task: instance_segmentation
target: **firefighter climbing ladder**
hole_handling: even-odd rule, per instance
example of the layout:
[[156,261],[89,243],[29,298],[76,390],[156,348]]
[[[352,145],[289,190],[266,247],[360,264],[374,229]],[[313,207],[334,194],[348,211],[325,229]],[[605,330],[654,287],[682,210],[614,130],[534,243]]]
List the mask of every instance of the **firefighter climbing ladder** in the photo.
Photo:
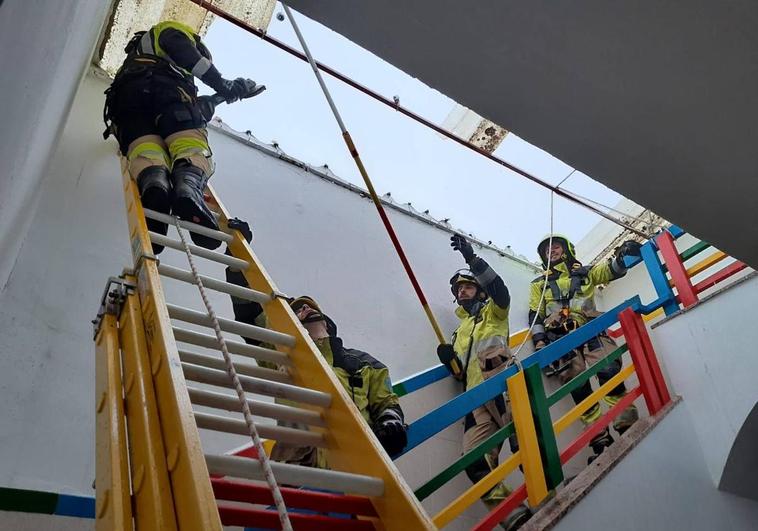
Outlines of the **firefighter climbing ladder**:
[[[265,508],[275,500],[271,490],[264,484],[264,463],[256,457],[204,454],[198,429],[245,435],[251,434],[244,419],[204,412],[209,408],[239,412],[243,407],[235,394],[207,389],[207,385],[234,390],[216,336],[196,330],[215,326],[210,315],[166,302],[161,277],[195,285],[194,272],[160,263],[152,253],[151,241],[182,252],[184,235],[177,239],[147,231],[145,216],[174,224],[174,219],[142,208],[136,185],[124,171],[123,183],[134,268],[108,281],[95,325],[97,436],[97,529],[220,529],[225,525],[279,528],[278,512]],[[287,374],[238,360],[233,363],[252,415],[308,425],[308,430],[256,423],[258,435],[277,441],[328,448],[331,471],[271,462],[271,467],[288,510],[289,519],[295,529],[431,529],[435,527],[380,446],[262,266],[237,230],[213,231],[188,222],[178,222],[183,229],[213,237],[225,242],[232,256],[186,244],[193,256],[242,270],[250,289],[199,274],[204,288],[263,304],[270,328],[257,327],[218,317],[219,330],[275,345],[277,350],[226,339],[229,353],[288,367]],[[209,186],[209,202],[224,229],[230,216]],[[256,400],[250,394],[289,399],[298,407]],[[357,520],[323,516],[325,512],[358,515]],[[315,510],[322,514],[303,514],[299,509]],[[217,351],[214,356],[195,347]],[[194,329],[177,323],[190,323]]]

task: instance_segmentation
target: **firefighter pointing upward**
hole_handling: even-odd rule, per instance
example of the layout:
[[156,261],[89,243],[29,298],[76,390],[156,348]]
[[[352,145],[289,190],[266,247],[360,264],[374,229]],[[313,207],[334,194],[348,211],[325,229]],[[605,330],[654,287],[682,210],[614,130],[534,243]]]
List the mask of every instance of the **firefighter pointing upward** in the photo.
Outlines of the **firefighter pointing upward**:
[[[461,235],[454,235],[451,239],[454,250],[459,251],[469,266],[470,271],[456,273],[450,280],[450,287],[458,305],[455,312],[461,322],[452,337],[451,343],[438,346],[438,356],[456,378],[463,381],[464,389],[470,389],[505,369],[512,363],[513,358],[508,346],[510,298],[508,288],[498,274],[481,258],[476,256],[470,243]],[[466,415],[464,423],[463,452],[467,453],[510,422],[511,416],[507,399],[503,394],[497,397]],[[478,482],[498,465],[499,446],[465,469],[472,482]],[[505,529],[514,530],[521,526],[530,516],[529,510],[522,505],[512,511],[501,524]],[[499,483],[482,496],[482,501],[491,509],[498,505],[511,491],[503,484]],[[515,450],[515,441],[511,441],[511,448]]]
[[[584,266],[576,259],[574,246],[565,236],[553,235],[544,238],[538,246],[538,253],[547,272],[530,283],[529,322],[535,322],[532,339],[537,350],[567,334],[601,314],[595,308],[594,293],[596,285],[604,284],[624,276],[627,270],[623,260],[624,256],[640,256],[640,244],[633,241],[624,242],[616,252],[615,257],[592,266]],[[558,375],[561,383],[566,383],[584,371],[586,367],[602,360],[616,349],[615,343],[604,332],[577,348],[556,362],[547,375]],[[634,405],[630,405],[614,421],[614,427],[619,434],[623,434],[638,418],[638,413]],[[590,445],[595,454],[590,458],[590,462],[614,441],[607,427],[591,441]],[[601,386],[621,370],[621,359],[615,361],[599,371],[597,376]],[[614,405],[627,393],[623,381],[602,399],[610,406]],[[588,380],[583,386],[571,392],[574,402],[578,404],[593,392]],[[582,423],[589,425],[601,416],[600,404],[596,404],[581,416]]]
[[[233,80],[224,79],[213,64],[210,52],[190,27],[175,21],[166,21],[153,26],[149,31],[136,33],[125,49],[127,56],[108,91],[104,113],[107,126],[104,136],[114,134],[118,140],[121,154],[126,157],[129,173],[136,181],[144,207],[164,213],[171,212],[186,220],[217,230],[217,222],[203,200],[203,191],[213,171],[210,148],[207,140],[206,121],[199,107],[194,77],[198,78],[230,102],[254,95],[260,90],[252,80],[240,78]],[[192,232],[193,242],[207,248],[217,248],[220,241]],[[167,224],[148,219],[149,229],[166,235]],[[156,254],[162,250],[162,246],[153,245]]]

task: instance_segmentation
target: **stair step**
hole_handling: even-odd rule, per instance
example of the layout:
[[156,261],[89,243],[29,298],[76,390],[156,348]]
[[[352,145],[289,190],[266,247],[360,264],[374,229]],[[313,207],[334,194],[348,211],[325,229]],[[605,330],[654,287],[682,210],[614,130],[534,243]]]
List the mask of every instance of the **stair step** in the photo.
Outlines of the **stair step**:
[[[262,304],[270,302],[275,297],[264,293],[224,281],[203,275],[199,276],[205,288],[210,289],[230,295],[240,299],[256,302]],[[194,277],[191,271],[161,263],[157,266],[160,274],[166,277],[196,285]]]
[[[288,508],[308,509],[321,512],[349,514],[367,516],[376,516],[376,511],[369,498],[335,493],[318,492],[310,490],[285,487],[280,487],[283,498]],[[215,499],[267,505],[273,504],[273,496],[267,486],[243,481],[218,478],[211,478]]]
[[[300,446],[312,446],[322,448],[327,446],[322,434],[315,432],[299,429],[266,424],[255,423],[256,427],[260,437]],[[194,414],[198,428],[214,431],[249,436],[249,430],[244,420],[195,411]]]
[[[251,325],[220,317],[217,317],[218,324],[222,331],[233,333],[241,336],[271,344],[292,347],[296,344],[294,336],[257,326]],[[167,303],[166,305],[170,318],[193,324],[213,328],[213,321],[206,313]]]
[[[261,361],[270,362],[279,365],[290,367],[294,365],[287,355],[276,350],[231,340],[225,340],[226,345],[229,353],[245,356]],[[173,326],[172,328],[176,341],[190,344],[218,351],[220,350],[217,338],[213,335],[205,334],[184,328]]]
[[[258,401],[247,398],[248,405],[254,415],[271,418],[282,421],[302,423],[306,425],[324,427],[326,423],[322,416],[316,411],[299,408],[287,405]],[[230,395],[192,387],[187,387],[192,404],[237,412],[240,411],[240,404],[236,395]]]
[[[331,396],[327,393],[278,382],[274,382],[248,376],[238,376],[240,383],[245,391],[270,396],[287,399],[316,406],[327,407],[331,404]],[[217,370],[190,364],[182,363],[182,367],[186,379],[229,389],[231,385],[228,374],[224,371]]]
[[[382,479],[374,477],[338,471],[320,469],[276,462],[271,462],[271,466],[278,483],[320,489],[325,489],[367,496],[377,497],[384,495],[384,483]],[[242,457],[205,454],[206,463],[211,474],[257,480],[264,480],[263,470],[259,460]]]
[[[272,381],[291,384],[291,377],[285,372],[258,366],[247,362],[235,361],[233,364],[237,373],[241,375],[245,375]],[[226,371],[226,365],[223,359],[218,357],[206,355],[190,351],[179,349],[178,351],[180,358],[183,362],[215,369]]]

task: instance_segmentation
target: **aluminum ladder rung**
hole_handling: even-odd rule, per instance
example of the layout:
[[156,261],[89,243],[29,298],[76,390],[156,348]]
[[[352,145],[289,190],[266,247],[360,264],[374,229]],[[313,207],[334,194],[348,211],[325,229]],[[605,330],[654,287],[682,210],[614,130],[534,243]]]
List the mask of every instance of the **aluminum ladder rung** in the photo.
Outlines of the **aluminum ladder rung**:
[[[291,377],[286,373],[276,370],[258,366],[250,363],[237,361],[233,362],[235,369],[238,374],[249,376],[272,381],[291,384],[292,382]],[[205,367],[226,371],[226,365],[223,358],[205,355],[190,351],[179,349],[178,351],[180,359],[184,362]]]
[[[267,348],[235,341],[225,340],[227,348],[230,353],[249,357],[257,360],[270,362],[284,366],[293,366],[292,362],[287,355],[279,351]],[[220,349],[218,342],[215,335],[210,335],[179,327],[173,326],[172,328],[176,341],[182,342],[219,351]]]
[[[194,256],[198,256],[212,261],[224,264],[241,271],[249,268],[249,264],[245,261],[237,258],[231,257],[221,253],[207,249],[188,243],[190,250]],[[181,241],[172,239],[149,230],[151,242],[183,252],[184,248]]]
[[[291,335],[261,327],[247,324],[225,318],[217,317],[217,320],[222,331],[233,333],[245,337],[276,345],[280,345],[291,347],[295,346],[295,337]],[[213,322],[209,316],[205,313],[168,303],[166,305],[170,318],[205,327],[213,328]]]
[[[262,304],[266,304],[274,299],[274,295],[268,295],[264,293],[206,276],[199,275],[203,285],[207,288],[233,296],[240,299],[256,302]],[[189,283],[195,285],[195,280],[191,272],[186,270],[172,266],[163,263],[159,263],[158,268],[160,274],[166,277]]]
[[[384,495],[384,483],[382,479],[374,477],[350,473],[302,466],[276,462],[271,462],[271,466],[278,483],[284,484],[339,491],[345,493],[377,497]],[[262,466],[258,460],[244,457],[212,455],[205,453],[205,459],[210,473],[234,477],[257,480],[264,480]]]
[[[256,429],[261,437],[293,445],[325,448],[327,445],[322,433],[293,428],[260,423],[256,423]],[[198,428],[212,431],[249,436],[250,432],[244,420],[194,411],[194,415]]]
[[[264,380],[248,376],[238,376],[243,389],[248,392],[292,400],[298,402],[324,407],[328,407],[331,403],[331,398],[329,394],[288,384]],[[229,389],[231,383],[226,372],[190,364],[182,363],[185,379]]]
[[[319,412],[286,405],[260,401],[247,398],[249,408],[254,415],[290,422],[295,422],[313,426],[326,427],[326,422]],[[192,387],[188,387],[188,392],[192,403],[196,405],[236,412],[240,411],[240,404],[237,396]]]
[[[233,241],[233,236],[221,231],[208,228],[192,222],[179,219],[179,226],[185,230],[210,237],[228,243]],[[155,220],[166,223],[171,226],[175,226],[175,220],[173,216],[161,213],[147,208],[143,208],[146,217]]]

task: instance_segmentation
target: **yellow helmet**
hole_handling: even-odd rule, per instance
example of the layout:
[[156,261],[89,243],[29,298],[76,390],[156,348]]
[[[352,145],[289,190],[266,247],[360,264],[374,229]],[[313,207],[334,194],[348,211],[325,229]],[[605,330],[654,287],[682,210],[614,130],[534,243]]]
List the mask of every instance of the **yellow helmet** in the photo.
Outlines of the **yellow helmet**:
[[547,268],[548,262],[546,255],[547,246],[550,241],[560,243],[564,249],[564,253],[561,258],[557,263],[566,262],[570,264],[577,261],[575,247],[573,243],[564,235],[554,233],[546,235],[540,242],[537,247],[537,251],[544,267]]

